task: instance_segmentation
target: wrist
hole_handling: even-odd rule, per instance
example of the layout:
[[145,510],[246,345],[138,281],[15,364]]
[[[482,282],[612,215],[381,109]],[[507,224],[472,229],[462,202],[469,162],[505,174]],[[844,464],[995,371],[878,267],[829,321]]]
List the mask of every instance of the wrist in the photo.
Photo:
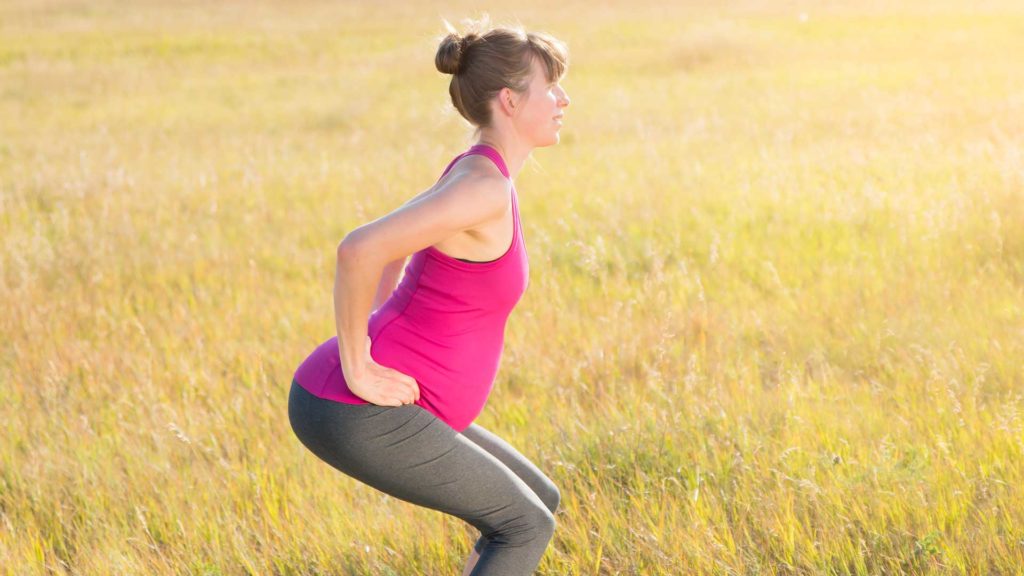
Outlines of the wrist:
[[350,352],[345,346],[339,346],[339,354],[340,362],[343,378],[348,382],[357,381],[366,375],[367,369],[367,359],[370,358],[370,348],[371,342],[368,335],[365,340],[364,349],[357,353]]
[[344,380],[348,383],[356,382],[362,378],[365,373],[365,367],[359,367],[353,366],[347,367],[342,364],[342,373]]

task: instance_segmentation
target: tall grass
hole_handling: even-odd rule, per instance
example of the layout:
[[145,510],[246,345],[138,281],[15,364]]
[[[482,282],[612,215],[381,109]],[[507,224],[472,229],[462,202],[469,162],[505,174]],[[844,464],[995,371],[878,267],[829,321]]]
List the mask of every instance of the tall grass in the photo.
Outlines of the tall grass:
[[[491,11],[494,21],[518,21],[566,39],[573,56],[565,86],[572,99],[559,146],[538,150],[517,179],[532,274],[528,292],[510,320],[500,378],[479,423],[505,437],[549,473],[564,494],[555,537],[539,569],[541,574],[1011,574],[1024,565],[1024,425],[1021,413],[1024,353],[1024,13],[1014,2],[827,3],[821,6],[749,2],[599,7],[586,3],[520,3]],[[0,574],[458,574],[477,534],[460,520],[401,502],[337,473],[304,450],[289,429],[285,404],[293,370],[332,330],[333,249],[344,233],[430,187],[448,161],[470,143],[432,61],[442,20],[477,15],[474,5],[422,3],[400,13],[368,3],[96,3],[14,1],[0,9]]]

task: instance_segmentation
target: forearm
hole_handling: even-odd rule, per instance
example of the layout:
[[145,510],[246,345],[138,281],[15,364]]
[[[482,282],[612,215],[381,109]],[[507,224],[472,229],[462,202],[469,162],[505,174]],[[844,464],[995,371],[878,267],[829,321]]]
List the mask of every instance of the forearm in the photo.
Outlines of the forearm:
[[399,280],[405,263],[405,258],[388,263],[384,268],[377,290],[372,307],[373,311],[379,309],[395,290]]
[[372,256],[372,250],[367,250],[346,238],[338,248],[334,296],[335,316],[341,366],[345,379],[356,378],[365,373],[365,350],[368,331],[368,320],[374,298],[374,290],[385,264]]

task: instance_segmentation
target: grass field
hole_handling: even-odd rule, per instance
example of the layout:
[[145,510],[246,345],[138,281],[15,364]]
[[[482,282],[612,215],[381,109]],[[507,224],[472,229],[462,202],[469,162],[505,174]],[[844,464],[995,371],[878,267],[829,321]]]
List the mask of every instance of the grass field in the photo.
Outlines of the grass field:
[[[551,32],[568,43],[572,59],[564,86],[572,99],[559,146],[537,150],[516,181],[531,260],[531,286],[509,321],[500,378],[479,422],[516,445],[550,475],[563,492],[555,535],[539,574],[1024,574],[1024,6],[1017,2],[780,2],[750,1],[674,5],[521,2],[490,7],[491,19]],[[0,13],[0,574],[459,574],[477,533],[460,520],[398,501],[340,474],[312,456],[291,433],[285,408],[292,372],[315,345],[333,334],[334,249],[346,232],[431,186],[449,160],[472,143],[432,62],[443,23],[481,14],[479,3],[414,3],[401,11],[364,2],[85,2],[4,0]]]

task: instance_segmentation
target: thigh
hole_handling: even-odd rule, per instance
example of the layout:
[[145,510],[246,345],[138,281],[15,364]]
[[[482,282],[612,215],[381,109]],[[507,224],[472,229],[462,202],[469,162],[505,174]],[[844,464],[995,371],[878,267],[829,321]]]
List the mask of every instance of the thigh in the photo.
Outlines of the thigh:
[[460,433],[494,456],[519,476],[538,496],[553,514],[557,508],[560,500],[560,494],[556,485],[531,461],[504,440],[480,425],[474,423]]
[[415,404],[395,407],[366,404],[360,405],[339,403],[310,396],[295,402],[296,407],[292,414],[293,426],[303,443],[319,458],[336,469],[374,488],[404,501],[444,512],[463,519],[485,533],[498,529],[518,516],[536,515],[537,510],[545,510],[545,503],[517,474],[492,454],[456,431],[431,413]]

